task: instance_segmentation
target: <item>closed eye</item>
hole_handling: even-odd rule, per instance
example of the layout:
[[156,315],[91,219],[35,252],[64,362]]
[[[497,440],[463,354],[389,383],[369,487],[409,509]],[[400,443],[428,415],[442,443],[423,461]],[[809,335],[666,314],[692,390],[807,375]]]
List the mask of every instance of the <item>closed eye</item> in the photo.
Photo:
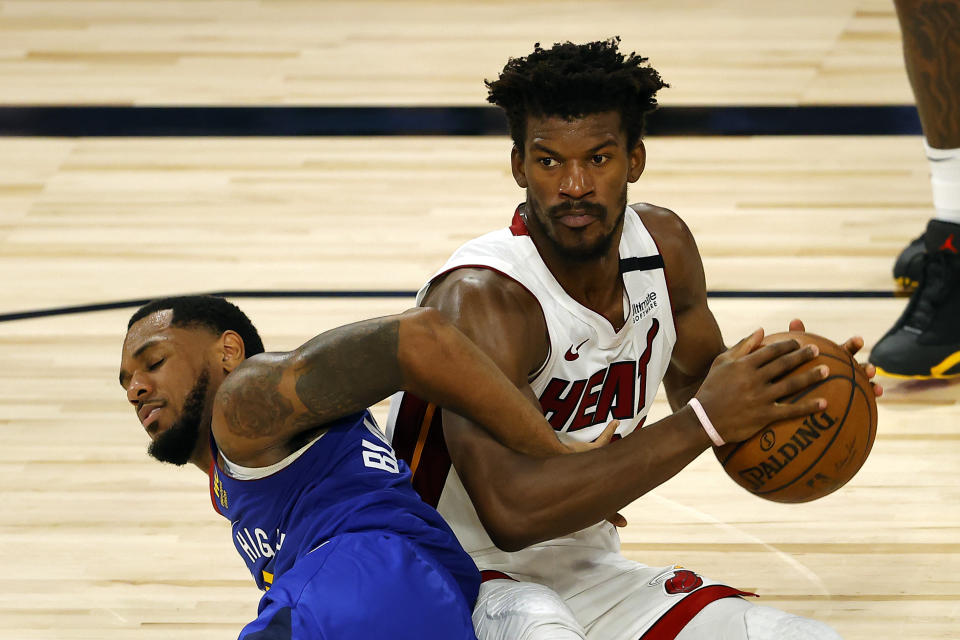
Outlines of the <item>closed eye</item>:
[[157,369],[165,362],[165,358],[162,358],[147,366],[149,371],[153,371]]

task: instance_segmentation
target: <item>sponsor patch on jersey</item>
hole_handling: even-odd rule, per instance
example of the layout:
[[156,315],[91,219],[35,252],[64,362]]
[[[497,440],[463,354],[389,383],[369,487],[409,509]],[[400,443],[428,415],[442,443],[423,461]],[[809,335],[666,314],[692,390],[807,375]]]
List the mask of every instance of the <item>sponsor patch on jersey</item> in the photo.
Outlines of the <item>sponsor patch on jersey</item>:
[[632,304],[633,323],[638,323],[656,309],[658,305],[656,292],[652,291],[648,292],[644,300],[640,302]]

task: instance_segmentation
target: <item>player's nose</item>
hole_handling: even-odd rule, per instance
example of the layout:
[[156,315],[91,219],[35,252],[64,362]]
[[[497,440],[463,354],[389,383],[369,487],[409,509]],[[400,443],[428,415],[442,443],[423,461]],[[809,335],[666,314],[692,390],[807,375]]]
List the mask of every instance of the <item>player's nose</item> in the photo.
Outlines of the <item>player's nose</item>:
[[139,372],[135,372],[131,377],[127,385],[126,390],[127,397],[129,402],[135,405],[150,393],[151,387],[147,378]]
[[593,184],[590,172],[586,170],[581,163],[572,162],[567,164],[566,168],[560,182],[560,192],[562,196],[566,196],[575,199],[579,199],[593,192]]

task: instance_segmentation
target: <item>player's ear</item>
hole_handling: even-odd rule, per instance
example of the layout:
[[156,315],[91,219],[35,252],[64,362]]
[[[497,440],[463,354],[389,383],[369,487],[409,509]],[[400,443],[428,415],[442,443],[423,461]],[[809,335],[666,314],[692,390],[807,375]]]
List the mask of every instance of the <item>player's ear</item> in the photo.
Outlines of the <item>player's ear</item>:
[[221,336],[219,342],[219,352],[221,359],[221,365],[226,373],[228,373],[238,366],[245,358],[245,346],[243,340],[239,334],[232,330],[227,330]]
[[511,153],[511,165],[513,175],[518,186],[525,189],[528,185],[523,164],[523,151],[514,143]]
[[643,172],[645,165],[646,156],[645,147],[642,141],[639,138],[637,142],[629,152],[629,163],[628,182],[633,183],[637,181]]

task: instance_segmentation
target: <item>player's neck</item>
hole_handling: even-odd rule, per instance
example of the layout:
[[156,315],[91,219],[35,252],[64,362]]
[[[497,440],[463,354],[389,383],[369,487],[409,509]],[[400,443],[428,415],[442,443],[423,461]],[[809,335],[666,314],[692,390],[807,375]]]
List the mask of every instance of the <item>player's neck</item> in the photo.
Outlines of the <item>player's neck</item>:
[[542,231],[533,225],[529,225],[531,238],[546,266],[563,289],[570,297],[583,306],[603,316],[618,330],[624,323],[623,298],[623,286],[620,271],[619,242],[622,229],[618,231],[611,244],[610,248],[601,256],[587,260],[573,260],[557,251],[552,243],[542,238]]
[[205,474],[209,472],[213,460],[211,452],[208,450],[201,454],[197,455],[191,457],[190,461]]
[[213,458],[210,444],[211,440],[209,423],[206,427],[201,429],[201,434],[193,451],[189,460],[193,464],[206,474],[209,473]]

